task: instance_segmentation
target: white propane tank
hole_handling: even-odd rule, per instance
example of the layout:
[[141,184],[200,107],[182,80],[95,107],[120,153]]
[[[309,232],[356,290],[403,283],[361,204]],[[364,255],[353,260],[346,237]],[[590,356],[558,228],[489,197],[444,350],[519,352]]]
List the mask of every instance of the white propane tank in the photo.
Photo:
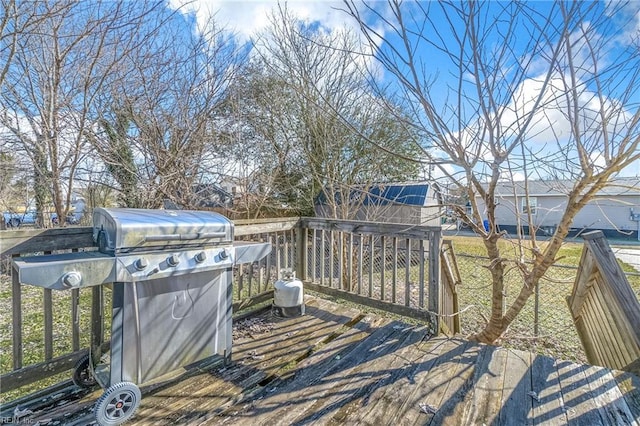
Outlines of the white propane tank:
[[290,270],[283,270],[281,273],[281,279],[275,282],[274,287],[274,300],[272,308],[274,315],[281,317],[294,317],[304,315],[305,311],[303,285],[302,281],[295,277],[295,273]]

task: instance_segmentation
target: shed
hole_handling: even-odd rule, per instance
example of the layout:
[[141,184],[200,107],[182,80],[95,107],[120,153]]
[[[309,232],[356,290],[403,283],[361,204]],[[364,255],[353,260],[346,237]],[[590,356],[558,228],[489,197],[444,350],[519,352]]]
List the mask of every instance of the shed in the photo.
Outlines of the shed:
[[[596,195],[574,218],[569,235],[573,236],[595,230],[601,230],[608,238],[631,239],[638,239],[638,230],[640,226],[640,177],[614,178],[608,186],[599,191]],[[528,182],[529,200],[529,208],[538,234],[549,235],[554,232],[567,205],[567,198],[575,182],[564,180],[541,180]],[[518,215],[524,214],[527,209],[524,186],[524,182],[501,182],[496,189],[496,221],[499,228],[511,233],[516,233]],[[483,209],[484,204],[478,196],[478,206]],[[523,226],[524,233],[529,233],[528,226]]]
[[403,182],[375,183],[368,185],[357,185],[338,190],[325,188],[315,199],[314,208],[317,217],[327,217],[391,223],[404,223],[420,225],[440,226],[442,213],[442,200],[440,192],[436,184],[419,180],[418,182]]

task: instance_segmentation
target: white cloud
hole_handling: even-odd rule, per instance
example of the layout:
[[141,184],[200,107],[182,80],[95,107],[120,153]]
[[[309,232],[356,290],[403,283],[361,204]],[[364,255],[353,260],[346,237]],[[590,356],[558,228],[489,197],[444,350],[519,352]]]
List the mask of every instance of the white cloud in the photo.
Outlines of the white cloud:
[[384,29],[378,25],[373,26],[380,37],[376,37],[372,43],[365,39],[354,19],[342,10],[345,6],[341,0],[291,0],[287,1],[267,0],[246,0],[242,1],[222,0],[169,0],[169,7],[178,10],[185,15],[195,16],[196,31],[203,31],[211,20],[215,21],[216,25],[226,29],[235,39],[241,45],[249,42],[257,36],[270,25],[271,16],[276,13],[279,7],[285,8],[290,15],[307,23],[318,25],[319,29],[328,33],[348,31],[359,39],[359,48],[365,55],[354,55],[354,61],[365,66],[369,73],[377,80],[382,80],[384,73],[382,68],[371,55],[378,49],[383,41]]
[[605,3],[605,14],[610,17],[618,16],[617,24],[621,26],[621,35],[615,40],[623,45],[627,45],[637,43],[640,37],[640,8],[637,1],[607,0]]
[[[195,15],[198,27],[202,28],[213,16],[217,23],[225,27],[236,34],[237,39],[241,43],[249,41],[257,32],[266,28],[269,23],[269,16],[272,10],[277,9],[278,1],[250,0],[240,1],[218,0],[169,0],[169,6],[174,9],[179,9],[182,13]],[[337,10],[343,6],[342,2],[334,0],[316,1],[295,0],[287,2],[281,2],[293,15],[309,22],[317,22],[329,30],[345,28],[356,29],[355,25],[344,12]]]

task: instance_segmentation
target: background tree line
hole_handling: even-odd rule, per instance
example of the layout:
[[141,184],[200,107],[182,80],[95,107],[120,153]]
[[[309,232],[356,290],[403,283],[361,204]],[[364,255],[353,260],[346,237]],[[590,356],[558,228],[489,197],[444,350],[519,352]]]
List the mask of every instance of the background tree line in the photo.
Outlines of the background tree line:
[[[2,0],[3,12],[1,47],[3,54],[0,96],[0,126],[2,130],[2,208],[34,206],[38,212],[38,226],[48,225],[44,213],[52,207],[59,218],[66,218],[74,190],[93,193],[95,203],[111,202],[121,206],[157,208],[166,203],[192,209],[202,201],[198,190],[232,177],[244,198],[236,200],[235,213],[252,216],[269,213],[311,214],[315,198],[323,187],[331,191],[348,191],[352,185],[380,181],[415,178],[419,167],[390,153],[391,148],[410,158],[418,147],[415,132],[394,117],[402,112],[399,106],[392,115],[386,108],[392,100],[370,90],[366,65],[358,55],[357,36],[347,31],[328,33],[296,19],[283,8],[273,12],[270,27],[256,37],[252,46],[241,46],[212,19],[194,31],[188,17],[169,9],[161,1],[125,2],[22,1]],[[351,212],[334,206],[335,217],[348,217]],[[29,198],[15,189],[29,187]]]

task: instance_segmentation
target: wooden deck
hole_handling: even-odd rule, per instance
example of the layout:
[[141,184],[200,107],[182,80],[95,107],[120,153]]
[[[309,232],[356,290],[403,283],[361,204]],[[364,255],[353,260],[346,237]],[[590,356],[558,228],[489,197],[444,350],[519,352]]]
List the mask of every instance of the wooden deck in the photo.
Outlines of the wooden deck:
[[[219,364],[186,372],[182,378],[162,387],[146,387],[140,408],[129,425],[277,425],[303,424],[351,425],[415,424],[490,425],[562,424],[605,425],[640,424],[640,378],[631,374],[557,360],[524,352],[477,344],[459,338],[431,337],[423,327],[364,313],[354,308],[317,298],[308,298],[307,315],[294,319],[278,319],[265,312],[235,324],[233,362],[226,366]],[[20,419],[29,423],[83,425],[90,424],[92,404],[102,392],[98,390],[90,393],[76,393],[76,399],[61,391],[57,394],[19,407],[34,412]]]

